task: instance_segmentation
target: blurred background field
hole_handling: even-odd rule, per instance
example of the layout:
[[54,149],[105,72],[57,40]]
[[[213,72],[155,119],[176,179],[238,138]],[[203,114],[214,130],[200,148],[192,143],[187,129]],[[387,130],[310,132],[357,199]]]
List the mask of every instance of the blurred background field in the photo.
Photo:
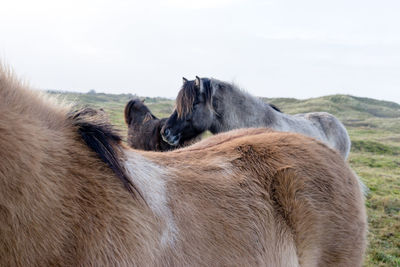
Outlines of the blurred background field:
[[[277,105],[283,112],[291,114],[315,111],[324,111],[334,114],[344,123],[348,130],[352,141],[352,147],[349,162],[352,167],[361,178],[370,190],[366,203],[368,211],[369,231],[369,245],[365,259],[364,266],[400,266],[400,105],[393,102],[343,95],[332,95],[323,97],[301,100],[290,98],[265,98],[264,100]],[[79,106],[90,106],[104,109],[109,114],[111,122],[120,130],[122,136],[126,136],[127,128],[124,121],[123,112],[126,103],[135,96],[131,94],[123,94],[117,95],[92,92],[86,93],[68,93],[50,92],[70,102],[74,102]],[[160,118],[169,116],[174,106],[174,101],[166,98],[157,98],[141,97],[156,116]]]

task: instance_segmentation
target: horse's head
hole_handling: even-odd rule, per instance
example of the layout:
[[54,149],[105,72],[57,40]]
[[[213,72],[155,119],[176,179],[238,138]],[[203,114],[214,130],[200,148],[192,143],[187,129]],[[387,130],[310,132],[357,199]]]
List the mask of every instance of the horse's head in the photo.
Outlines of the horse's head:
[[191,139],[199,135],[205,131],[211,126],[215,116],[212,104],[212,97],[215,90],[210,79],[206,78],[200,78],[196,76],[196,80],[189,81],[183,77],[183,85],[181,90],[180,90],[176,99],[176,107],[172,115],[168,119],[161,131],[162,136],[165,141],[171,145],[177,145],[189,139]]
[[137,99],[133,99],[129,101],[125,107],[125,111],[124,112],[125,116],[125,120],[128,125],[135,124],[140,124],[152,119],[157,119],[151,112],[148,108],[144,103],[144,100]]

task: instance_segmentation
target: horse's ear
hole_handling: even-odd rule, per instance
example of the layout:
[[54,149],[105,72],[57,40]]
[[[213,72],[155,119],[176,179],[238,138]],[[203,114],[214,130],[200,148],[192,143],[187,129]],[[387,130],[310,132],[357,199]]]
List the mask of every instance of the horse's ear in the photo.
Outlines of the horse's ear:
[[142,103],[146,102],[145,101],[145,98],[141,100]]
[[195,81],[195,86],[199,88],[200,88],[201,82],[201,80],[197,75]]
[[185,77],[182,77],[183,84],[186,84],[188,81]]

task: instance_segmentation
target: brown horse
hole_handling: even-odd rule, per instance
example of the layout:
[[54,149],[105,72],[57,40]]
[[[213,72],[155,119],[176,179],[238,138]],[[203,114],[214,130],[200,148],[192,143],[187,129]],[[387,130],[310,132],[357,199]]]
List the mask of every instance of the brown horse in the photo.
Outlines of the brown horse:
[[132,148],[151,151],[164,151],[171,150],[179,146],[173,146],[164,141],[161,137],[160,131],[165,123],[166,119],[159,119],[153,115],[146,105],[139,99],[131,99],[126,105],[124,110],[125,120],[128,127],[128,143]]
[[0,266],[287,266],[361,266],[366,243],[366,216],[363,198],[357,179],[339,154],[316,140],[293,133],[272,132],[266,129],[244,129],[217,135],[186,148],[164,153],[138,151],[124,146],[109,124],[102,119],[102,114],[92,110],[74,112],[26,88],[5,71],[0,70]]
[[162,139],[160,131],[165,124],[167,118],[159,119],[155,116],[152,113],[142,100],[136,98],[129,101],[126,105],[124,111],[125,121],[128,127],[128,137],[127,139],[128,143],[132,148],[150,151],[166,151],[171,150],[188,145],[200,140],[200,136],[195,138],[190,139],[183,141],[175,146],[169,144]]

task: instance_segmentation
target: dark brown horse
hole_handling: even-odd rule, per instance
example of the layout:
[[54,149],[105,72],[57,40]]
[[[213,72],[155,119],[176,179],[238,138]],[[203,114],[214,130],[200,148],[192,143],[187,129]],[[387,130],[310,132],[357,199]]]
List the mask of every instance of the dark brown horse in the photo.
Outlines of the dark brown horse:
[[154,115],[151,112],[141,99],[132,99],[127,104],[124,111],[125,117],[125,121],[128,127],[128,143],[132,148],[150,151],[164,151],[171,150],[193,143],[201,138],[192,139],[185,141],[183,141],[175,146],[169,144],[162,139],[160,132],[165,123],[168,118],[159,119]]

